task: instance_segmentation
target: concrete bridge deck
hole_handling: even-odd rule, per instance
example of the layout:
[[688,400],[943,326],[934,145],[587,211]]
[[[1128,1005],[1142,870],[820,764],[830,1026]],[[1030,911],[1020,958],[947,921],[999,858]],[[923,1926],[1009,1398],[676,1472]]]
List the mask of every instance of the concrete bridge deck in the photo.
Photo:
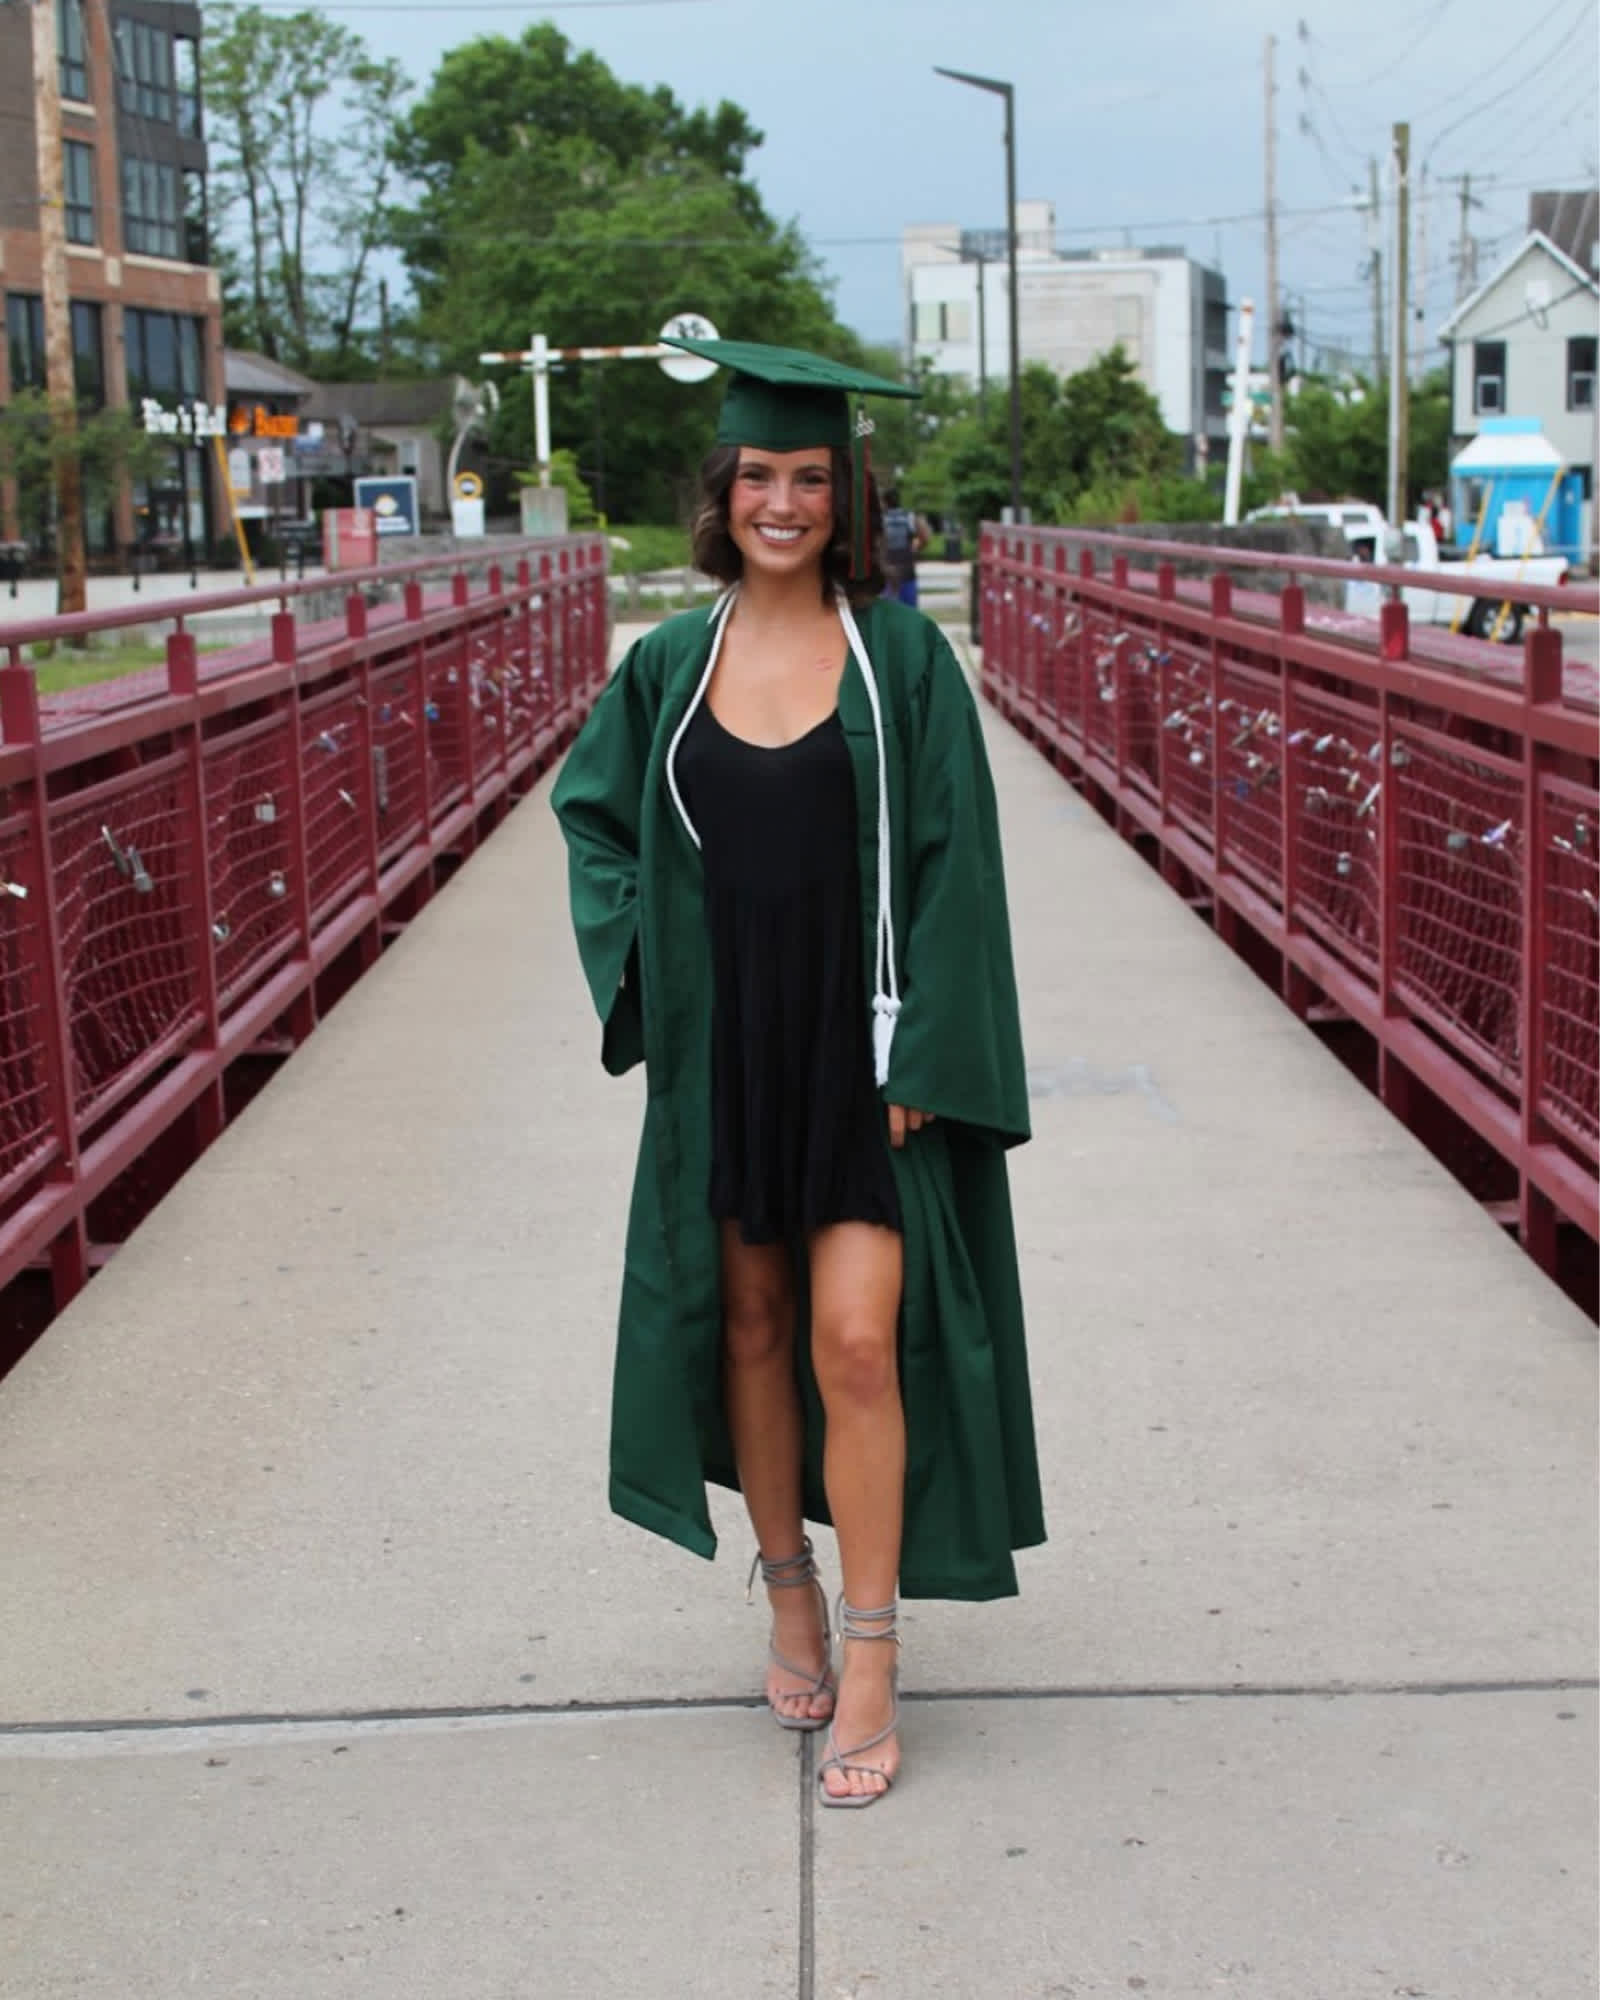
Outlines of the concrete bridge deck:
[[528,2000],[528,1996],[1041,2000],[1229,1994],[1243,2000],[1575,2000],[1594,1991],[1594,1329],[1437,1166],[1017,737],[993,719],[1037,1134],[1013,1164],[1051,1543],[1022,1558],[1023,1596],[992,1608],[915,1603],[905,1620],[906,1775],[889,1803],[861,1816],[814,1809],[811,1743],[777,1733],[756,1704],[765,1621],[742,1602],[748,1539],[736,1501],[717,1502],[727,1559],[711,1569],[609,1517],[603,1479],[611,1332],[640,1081],[607,1082],[567,928],[561,843],[540,795],[502,827],[0,1387],[0,1993],[5,1999]]

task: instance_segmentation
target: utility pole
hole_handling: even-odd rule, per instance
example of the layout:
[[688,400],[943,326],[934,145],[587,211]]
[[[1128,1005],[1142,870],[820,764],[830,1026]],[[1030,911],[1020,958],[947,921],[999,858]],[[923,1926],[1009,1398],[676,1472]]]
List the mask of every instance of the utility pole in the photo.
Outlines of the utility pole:
[[1470,229],[1470,212],[1473,207],[1481,205],[1472,195],[1470,174],[1464,172],[1460,177],[1460,218],[1456,265],[1455,303],[1460,304],[1476,286],[1476,243]]
[[1396,190],[1394,264],[1391,287],[1393,336],[1389,372],[1389,449],[1387,515],[1391,530],[1403,530],[1407,512],[1408,405],[1407,348],[1409,225],[1409,124],[1401,121],[1393,126],[1393,160]]
[[1264,59],[1265,102],[1265,227],[1267,355],[1270,393],[1269,446],[1274,453],[1282,452],[1284,432],[1283,396],[1279,358],[1281,317],[1278,284],[1278,257],[1276,203],[1275,79],[1274,74],[1275,37],[1268,35],[1265,40]]
[[987,382],[986,276],[987,261],[980,248],[976,261],[977,293],[978,396],[980,425],[986,426],[988,405]]
[[1383,258],[1381,246],[1381,211],[1378,164],[1375,158],[1369,158],[1370,189],[1369,240],[1370,244],[1369,273],[1372,285],[1372,358],[1375,380],[1381,380],[1384,374],[1386,349],[1383,294]]
[[1410,352],[1411,375],[1419,384],[1424,373],[1427,349],[1426,315],[1427,309],[1429,188],[1426,162],[1420,169],[1416,208],[1416,253],[1413,262],[1412,289],[1412,317],[1414,338]]
[[55,463],[58,614],[66,615],[86,609],[86,574],[65,220],[62,141],[55,0],[32,0],[31,17],[41,272],[48,394]]

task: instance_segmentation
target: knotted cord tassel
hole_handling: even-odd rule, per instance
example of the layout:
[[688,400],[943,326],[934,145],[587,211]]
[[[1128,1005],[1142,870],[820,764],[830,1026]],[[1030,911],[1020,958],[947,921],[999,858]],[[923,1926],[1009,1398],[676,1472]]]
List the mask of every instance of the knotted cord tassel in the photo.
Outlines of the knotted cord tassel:
[[870,441],[875,425],[862,406],[858,406],[852,437],[851,576],[853,581],[863,581],[871,572],[871,532],[869,500],[871,459]]

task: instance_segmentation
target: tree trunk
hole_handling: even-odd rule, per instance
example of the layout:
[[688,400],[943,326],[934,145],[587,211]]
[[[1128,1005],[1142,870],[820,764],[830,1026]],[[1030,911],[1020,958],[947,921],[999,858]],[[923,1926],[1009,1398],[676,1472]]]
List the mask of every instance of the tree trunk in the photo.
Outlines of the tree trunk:
[[48,393],[50,403],[57,504],[58,614],[72,614],[86,610],[86,571],[64,203],[64,177],[54,0],[34,0],[32,15],[40,242]]

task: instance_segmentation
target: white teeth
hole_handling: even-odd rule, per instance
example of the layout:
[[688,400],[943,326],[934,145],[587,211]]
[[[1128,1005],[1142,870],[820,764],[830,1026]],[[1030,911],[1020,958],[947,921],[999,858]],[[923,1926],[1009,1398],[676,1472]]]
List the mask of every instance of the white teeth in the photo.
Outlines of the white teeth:
[[763,538],[774,541],[787,542],[800,539],[804,531],[798,528],[786,529],[764,526],[760,526],[757,531]]

